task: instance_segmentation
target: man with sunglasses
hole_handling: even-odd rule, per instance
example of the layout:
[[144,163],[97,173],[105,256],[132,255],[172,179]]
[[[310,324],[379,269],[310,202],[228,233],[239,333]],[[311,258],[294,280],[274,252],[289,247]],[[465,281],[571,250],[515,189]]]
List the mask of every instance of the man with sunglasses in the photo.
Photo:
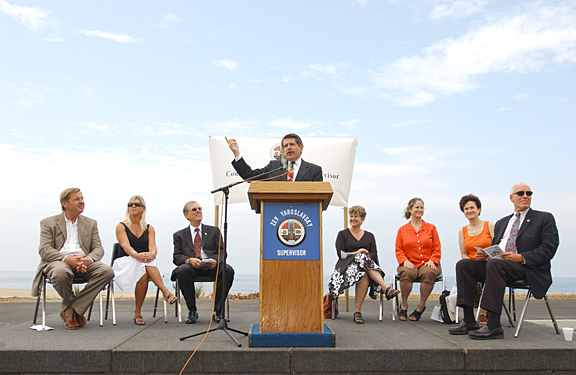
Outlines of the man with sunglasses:
[[232,285],[234,277],[234,269],[227,263],[226,268],[226,282],[224,295],[222,295],[223,255],[224,245],[220,231],[217,227],[201,224],[203,218],[202,209],[198,202],[190,201],[185,204],[183,211],[184,215],[189,222],[187,227],[174,233],[173,238],[174,247],[173,262],[177,267],[173,271],[171,277],[172,282],[178,280],[179,287],[185,300],[189,311],[184,323],[189,324],[197,323],[198,315],[195,298],[195,279],[201,276],[205,276],[215,279],[218,262],[220,262],[215,302],[214,321],[220,322],[222,302],[226,297]]
[[[495,225],[492,245],[498,245],[504,252],[499,259],[488,259],[486,253],[478,251],[477,260],[463,259],[456,264],[456,273],[458,289],[457,305],[464,309],[464,319],[458,327],[449,329],[450,334],[462,335],[466,334],[473,339],[494,339],[503,338],[503,330],[500,321],[506,283],[526,279],[534,297],[538,299],[543,298],[552,282],[550,262],[556,252],[559,242],[558,230],[553,215],[547,212],[537,211],[530,208],[533,193],[528,185],[520,183],[511,188],[510,200],[514,206],[514,213],[499,220]],[[487,324],[480,329],[475,319],[473,311],[476,281],[485,283],[480,306],[491,313]]]
[[[42,273],[46,274],[55,289],[62,298],[62,310],[60,314],[66,329],[77,329],[86,325],[86,320],[83,315],[98,294],[114,276],[112,268],[100,262],[104,254],[100,239],[96,221],[80,214],[84,211],[84,201],[82,193],[79,188],[67,188],[60,195],[60,202],[63,213],[43,219],[40,223],[41,230],[39,252],[41,259],[33,284],[32,291],[32,296],[38,296]],[[75,296],[72,286],[72,282],[75,275],[89,280],[81,291]]]

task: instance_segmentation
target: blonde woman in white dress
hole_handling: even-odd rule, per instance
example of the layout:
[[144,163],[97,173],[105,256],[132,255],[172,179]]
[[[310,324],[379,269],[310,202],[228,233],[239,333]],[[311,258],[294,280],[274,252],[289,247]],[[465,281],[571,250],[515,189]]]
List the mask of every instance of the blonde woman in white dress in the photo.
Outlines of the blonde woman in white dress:
[[161,274],[156,263],[157,248],[155,241],[155,231],[153,227],[146,223],[146,205],[144,200],[141,196],[137,195],[130,198],[126,212],[125,220],[118,224],[116,228],[116,238],[121,247],[118,252],[118,256],[113,264],[115,275],[114,281],[122,291],[135,283],[135,302],[134,323],[143,326],[145,322],[141,314],[141,309],[147,292],[149,279],[161,290],[165,299],[172,305],[177,299],[164,285]]

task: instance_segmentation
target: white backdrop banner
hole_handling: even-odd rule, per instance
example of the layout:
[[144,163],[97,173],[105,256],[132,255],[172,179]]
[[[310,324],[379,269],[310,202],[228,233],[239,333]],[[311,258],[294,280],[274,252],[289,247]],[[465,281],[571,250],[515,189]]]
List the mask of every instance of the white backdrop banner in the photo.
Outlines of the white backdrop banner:
[[[346,207],[348,202],[354,165],[357,140],[353,138],[302,138],[303,146],[302,159],[321,166],[323,173],[323,181],[330,182],[334,193],[330,205]],[[210,136],[209,143],[212,178],[214,189],[220,188],[236,181],[242,180],[233,167],[231,163],[234,157],[224,136]],[[273,158],[280,156],[280,144],[281,138],[261,137],[227,137],[236,139],[242,156],[253,169],[265,167]],[[247,190],[250,184],[244,183],[231,188],[229,203],[248,202]],[[214,205],[220,205],[222,201],[222,193],[214,194]]]

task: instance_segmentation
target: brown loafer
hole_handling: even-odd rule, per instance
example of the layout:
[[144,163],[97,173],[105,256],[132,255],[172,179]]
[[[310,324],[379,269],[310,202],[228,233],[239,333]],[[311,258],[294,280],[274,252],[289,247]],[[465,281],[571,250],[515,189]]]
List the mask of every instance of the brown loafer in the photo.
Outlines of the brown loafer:
[[78,329],[79,327],[78,322],[77,322],[75,317],[75,313],[67,314],[64,313],[64,311],[61,311],[60,314],[61,317],[64,322],[65,326],[65,328],[71,330]]
[[86,325],[87,321],[85,317],[83,315],[76,312],[75,313],[75,317],[79,327],[80,328],[84,327]]

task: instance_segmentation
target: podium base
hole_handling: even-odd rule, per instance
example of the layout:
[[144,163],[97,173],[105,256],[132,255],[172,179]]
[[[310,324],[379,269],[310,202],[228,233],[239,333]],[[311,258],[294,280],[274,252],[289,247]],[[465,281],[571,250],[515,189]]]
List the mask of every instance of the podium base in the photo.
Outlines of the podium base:
[[249,334],[249,346],[252,347],[335,347],[335,334],[324,324],[324,332],[315,333],[307,332],[300,333],[296,332],[269,332],[261,333],[259,330],[259,324],[252,324]]

